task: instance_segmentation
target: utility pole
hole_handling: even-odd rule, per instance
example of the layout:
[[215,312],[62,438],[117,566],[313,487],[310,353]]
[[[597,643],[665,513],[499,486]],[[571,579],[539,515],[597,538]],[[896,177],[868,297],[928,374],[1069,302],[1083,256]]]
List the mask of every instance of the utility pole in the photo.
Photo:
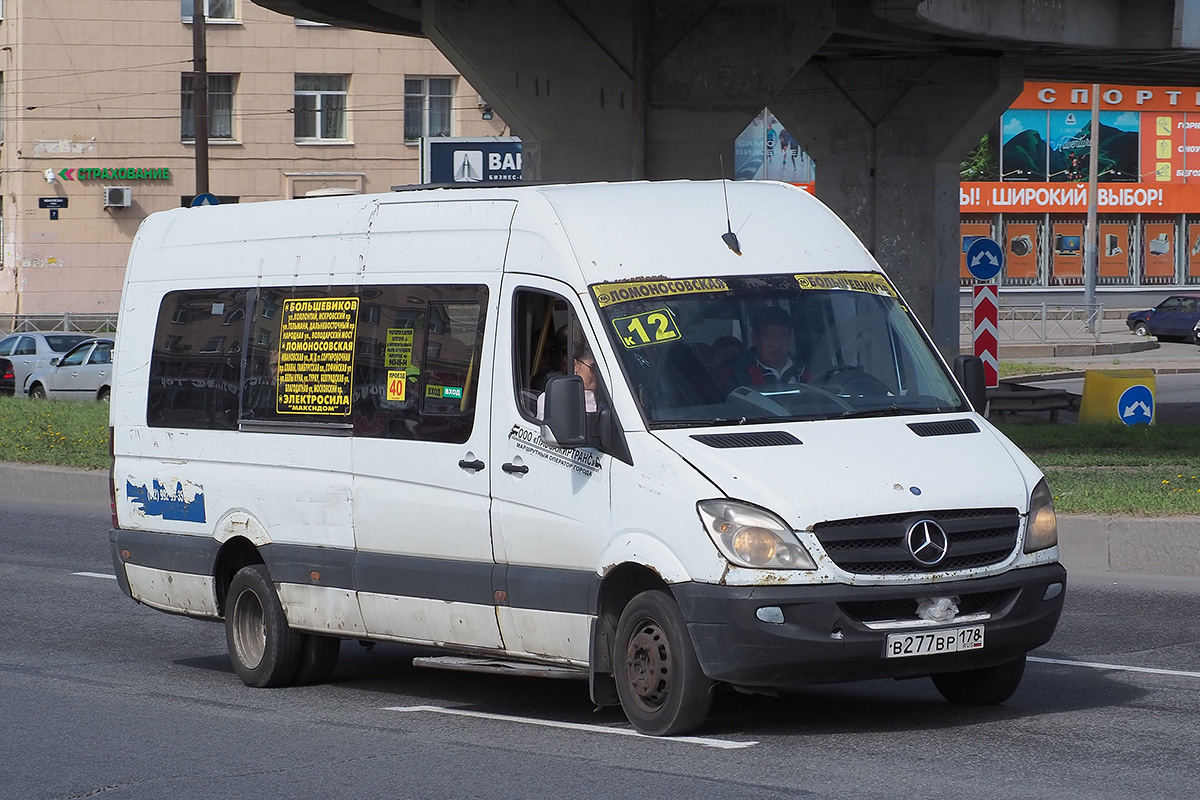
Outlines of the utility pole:
[[1085,293],[1084,300],[1088,321],[1087,327],[1090,332],[1095,333],[1099,332],[1101,321],[1096,318],[1096,286],[1098,270],[1098,255],[1099,237],[1097,216],[1098,194],[1098,168],[1100,84],[1092,84],[1092,105],[1089,166],[1088,204],[1084,246],[1084,279]]
[[195,169],[196,173],[195,190],[196,195],[209,193],[208,138],[209,127],[208,120],[208,91],[206,45],[206,0],[193,0],[192,30],[193,34],[193,94]]

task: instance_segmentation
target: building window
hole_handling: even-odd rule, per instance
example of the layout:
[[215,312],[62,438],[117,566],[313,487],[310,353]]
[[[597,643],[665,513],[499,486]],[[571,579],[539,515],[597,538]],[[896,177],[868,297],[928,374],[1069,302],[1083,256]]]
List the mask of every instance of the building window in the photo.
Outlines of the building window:
[[454,78],[420,78],[406,77],[404,82],[405,92],[404,123],[404,140],[411,142],[427,137],[451,137],[452,105],[454,93]]
[[[208,135],[210,139],[233,139],[233,99],[235,76],[226,74],[208,74]],[[195,123],[193,73],[186,73],[181,76],[181,140],[195,140]]]
[[[206,20],[231,21],[235,19],[234,0],[203,0],[203,6]],[[181,0],[181,17],[184,22],[191,22],[194,10],[194,0]]]
[[347,140],[347,93],[348,75],[295,75],[294,120],[295,139],[299,141],[334,140]]

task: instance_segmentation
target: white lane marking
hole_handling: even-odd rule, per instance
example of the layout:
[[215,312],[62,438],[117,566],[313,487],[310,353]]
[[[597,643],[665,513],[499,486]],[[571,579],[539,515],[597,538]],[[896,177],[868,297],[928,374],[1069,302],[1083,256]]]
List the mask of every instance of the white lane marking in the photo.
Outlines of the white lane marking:
[[1110,670],[1154,674],[1159,675],[1189,677],[1200,678],[1200,672],[1173,670],[1141,667],[1102,663],[1055,659],[1029,656],[1028,661],[1042,663]]
[[113,574],[90,572],[83,571],[85,572],[75,572],[70,574],[75,576],[99,578],[116,580],[116,576]]
[[425,712],[493,720],[596,733],[602,733],[653,739],[669,742],[681,742],[722,749],[737,749],[746,748],[756,745],[757,741],[742,742],[702,737],[679,736],[673,737],[650,737],[633,730],[582,724],[542,720],[522,717],[433,706],[419,706],[405,707],[385,707],[384,710],[402,712]]

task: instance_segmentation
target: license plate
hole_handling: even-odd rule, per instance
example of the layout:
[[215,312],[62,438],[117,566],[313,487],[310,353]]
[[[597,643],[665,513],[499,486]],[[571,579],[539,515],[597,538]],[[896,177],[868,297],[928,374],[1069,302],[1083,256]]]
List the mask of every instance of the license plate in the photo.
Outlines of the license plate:
[[984,648],[984,625],[977,625],[954,629],[890,634],[887,638],[885,658],[895,658],[940,654],[980,649]]

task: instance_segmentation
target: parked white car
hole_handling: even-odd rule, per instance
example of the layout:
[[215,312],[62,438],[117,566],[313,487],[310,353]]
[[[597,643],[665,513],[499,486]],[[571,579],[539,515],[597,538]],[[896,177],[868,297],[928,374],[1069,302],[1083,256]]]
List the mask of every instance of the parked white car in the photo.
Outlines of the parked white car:
[[37,371],[29,377],[27,392],[28,396],[36,399],[97,400],[109,401],[112,370],[112,356],[114,340],[106,338],[88,340],[77,345],[60,359],[52,359],[52,364]]
[[3,338],[0,342],[0,357],[8,358],[12,363],[14,375],[13,383],[16,393],[26,394],[29,377],[36,371],[51,364],[52,359],[60,357],[79,343],[93,339],[94,335],[81,333],[43,332],[18,332]]

